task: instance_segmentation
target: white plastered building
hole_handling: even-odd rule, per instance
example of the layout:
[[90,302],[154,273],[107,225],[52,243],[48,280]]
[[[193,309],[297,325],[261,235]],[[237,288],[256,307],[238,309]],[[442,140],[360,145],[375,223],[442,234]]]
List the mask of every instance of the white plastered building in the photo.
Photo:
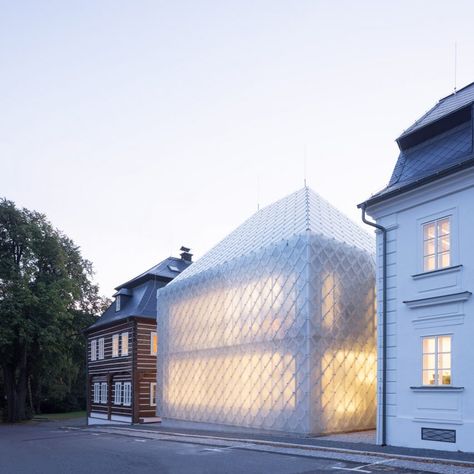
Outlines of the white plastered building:
[[158,331],[160,338],[158,353],[158,415],[166,418],[305,434],[311,434],[367,429],[375,425],[375,387],[376,365],[375,330],[375,263],[371,236],[306,186],[256,213],[158,293]]
[[474,382],[472,362],[474,352],[472,338],[474,331],[474,303],[471,296],[474,278],[474,180],[473,119],[474,83],[441,100],[397,139],[400,154],[388,186],[360,205],[380,226],[377,236],[378,338],[378,407],[377,428],[379,444],[448,450],[474,451]]

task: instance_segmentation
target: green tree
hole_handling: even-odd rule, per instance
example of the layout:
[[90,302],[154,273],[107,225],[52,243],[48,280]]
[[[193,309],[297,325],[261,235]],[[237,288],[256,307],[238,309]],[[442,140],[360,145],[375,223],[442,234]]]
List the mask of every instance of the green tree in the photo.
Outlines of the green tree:
[[53,227],[43,214],[25,209],[18,209],[13,202],[3,199],[0,202],[0,363],[6,399],[4,414],[5,421],[14,422],[30,418],[34,412],[41,409],[41,402],[46,399],[64,400],[71,393],[73,386],[81,383],[79,379],[84,362],[84,341],[79,331],[91,323],[103,307],[104,303],[98,295],[98,287],[91,282],[93,272],[91,263],[82,257],[79,248],[65,235]]

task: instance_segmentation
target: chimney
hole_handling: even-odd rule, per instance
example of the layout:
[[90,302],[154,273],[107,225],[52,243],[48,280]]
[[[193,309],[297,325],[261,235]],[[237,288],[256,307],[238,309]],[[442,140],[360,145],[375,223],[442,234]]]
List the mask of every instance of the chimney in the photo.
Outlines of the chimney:
[[180,249],[181,253],[180,255],[182,260],[186,261],[187,262],[192,262],[192,258],[193,254],[190,253],[190,248],[188,248],[184,246],[183,245]]

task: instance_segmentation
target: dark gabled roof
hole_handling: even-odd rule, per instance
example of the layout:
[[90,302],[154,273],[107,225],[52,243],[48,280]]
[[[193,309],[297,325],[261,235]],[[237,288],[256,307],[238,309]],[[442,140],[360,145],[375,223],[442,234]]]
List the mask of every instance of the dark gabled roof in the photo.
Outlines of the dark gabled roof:
[[442,99],[429,111],[402,134],[397,140],[400,150],[400,154],[388,185],[363,203],[359,204],[359,207],[371,205],[458,171],[474,165],[472,106],[474,102],[474,82],[456,93]]
[[156,302],[156,291],[173,279],[189,266],[193,262],[174,257],[169,257],[143,273],[123,284],[116,287],[117,292],[115,295],[120,295],[121,299],[121,309],[116,312],[116,301],[113,302],[96,322],[85,330],[86,333],[110,325],[120,322],[132,317],[137,317],[155,320],[157,315]]
[[190,262],[176,257],[169,257],[136,277],[114,288],[117,290],[124,288],[132,288],[150,279],[159,279],[165,281],[170,281],[176,277],[180,273],[189,266]]

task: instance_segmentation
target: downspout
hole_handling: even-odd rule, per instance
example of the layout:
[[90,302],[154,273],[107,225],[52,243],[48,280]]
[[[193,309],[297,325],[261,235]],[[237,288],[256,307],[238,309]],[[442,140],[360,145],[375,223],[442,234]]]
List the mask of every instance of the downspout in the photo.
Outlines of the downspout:
[[367,220],[366,215],[366,204],[362,204],[362,221],[366,224],[375,228],[381,231],[383,237],[382,252],[382,268],[383,272],[382,277],[382,293],[383,297],[382,302],[382,446],[386,446],[386,405],[387,383],[386,379],[387,367],[387,297],[386,299],[387,291],[387,229],[381,225]]

